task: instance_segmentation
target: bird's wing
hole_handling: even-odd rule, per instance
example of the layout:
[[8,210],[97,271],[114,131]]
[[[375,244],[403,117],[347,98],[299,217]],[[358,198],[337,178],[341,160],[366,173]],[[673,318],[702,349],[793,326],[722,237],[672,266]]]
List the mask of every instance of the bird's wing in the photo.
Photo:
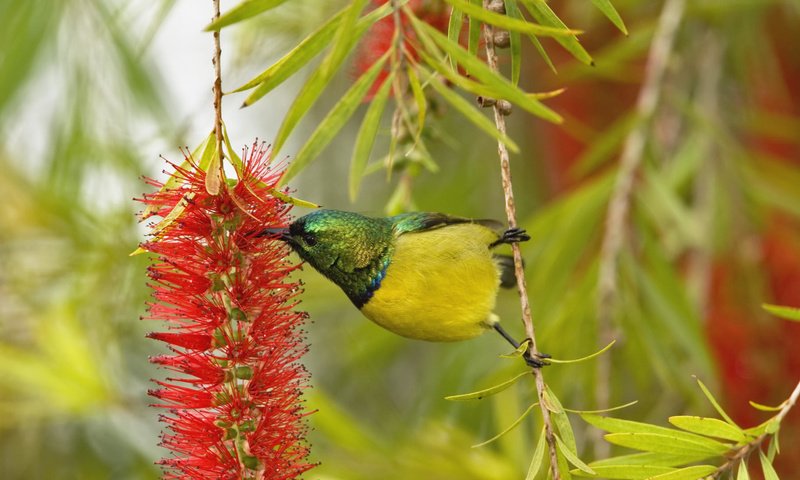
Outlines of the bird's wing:
[[473,219],[448,215],[439,213],[419,212],[414,212],[397,215],[391,218],[395,235],[400,235],[405,233],[425,231],[450,225],[458,224],[471,223],[481,225],[499,233],[504,229],[504,225],[496,220],[486,219]]

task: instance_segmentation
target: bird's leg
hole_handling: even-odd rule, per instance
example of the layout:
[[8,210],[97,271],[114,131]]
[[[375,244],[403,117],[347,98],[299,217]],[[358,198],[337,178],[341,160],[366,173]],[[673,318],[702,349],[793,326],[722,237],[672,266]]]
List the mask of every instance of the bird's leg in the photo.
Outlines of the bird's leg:
[[[529,341],[528,347],[523,355],[523,358],[528,366],[535,368],[540,368],[549,365],[551,364],[545,360],[551,357],[550,355],[542,353],[532,354]],[[520,348],[520,343],[515,340],[499,323],[494,323],[493,328],[507,341],[516,349]]]
[[494,247],[501,244],[508,244],[522,242],[530,240],[531,237],[527,234],[525,230],[520,228],[510,228],[505,231],[502,235],[500,239],[497,240],[490,245],[490,249]]

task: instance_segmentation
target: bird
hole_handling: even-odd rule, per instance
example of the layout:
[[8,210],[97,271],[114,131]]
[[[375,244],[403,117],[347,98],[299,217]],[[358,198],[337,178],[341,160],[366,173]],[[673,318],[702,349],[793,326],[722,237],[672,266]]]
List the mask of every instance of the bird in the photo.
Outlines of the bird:
[[[388,217],[371,217],[352,212],[328,209],[319,209],[296,219],[286,228],[270,228],[258,233],[287,243],[304,261],[339,287],[364,316],[385,329],[407,338],[437,342],[452,342],[476,337],[489,330],[495,330],[516,349],[521,345],[500,325],[498,316],[493,312],[499,288],[516,286],[513,257],[493,253],[493,249],[500,245],[526,241],[531,238],[522,228],[503,229],[502,223],[492,220],[474,219],[429,212],[411,212]],[[547,354],[532,354],[528,348],[523,355],[527,364],[535,368],[546,365]]]

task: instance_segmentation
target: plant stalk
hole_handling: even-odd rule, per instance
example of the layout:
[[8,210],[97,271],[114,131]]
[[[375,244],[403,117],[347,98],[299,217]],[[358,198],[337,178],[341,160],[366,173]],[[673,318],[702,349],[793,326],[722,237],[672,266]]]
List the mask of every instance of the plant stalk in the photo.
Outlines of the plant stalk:
[[[527,337],[530,341],[530,354],[535,357],[540,353],[537,346],[529,301],[520,248],[518,243],[511,243],[514,261],[515,273],[520,299],[522,314],[522,319]],[[557,448],[551,416],[544,398],[546,387],[541,369],[537,368],[532,368],[545,431],[545,438],[549,452],[551,476],[553,480],[561,480],[558,464]],[[498,141],[498,153],[500,161],[501,178],[505,201],[505,207],[509,228],[517,228],[517,220],[508,150],[503,142]],[[483,32],[488,66],[495,72],[499,71],[497,55],[494,43],[494,27],[488,24],[483,24]],[[496,102],[493,108],[494,118],[497,129],[505,137],[506,127],[505,116]],[[483,8],[488,9],[490,0],[483,0]]]

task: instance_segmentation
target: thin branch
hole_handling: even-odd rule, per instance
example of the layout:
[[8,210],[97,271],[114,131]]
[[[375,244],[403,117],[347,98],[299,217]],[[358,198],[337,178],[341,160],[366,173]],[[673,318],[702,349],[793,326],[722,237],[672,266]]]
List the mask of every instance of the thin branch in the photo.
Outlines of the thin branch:
[[[616,303],[617,285],[617,261],[624,242],[625,226],[635,176],[641,161],[647,135],[648,121],[653,116],[662,88],[662,83],[675,38],[683,13],[685,0],[666,0],[658,24],[648,56],[644,82],[637,101],[636,109],[639,119],[638,125],[627,135],[619,163],[619,170],[608,208],[604,236],[601,249],[598,279],[597,305],[599,334],[598,344],[606,345],[617,336],[613,321]],[[596,400],[598,409],[607,409],[610,403],[611,354],[606,354],[598,358]],[[595,444],[595,456],[599,458],[607,457],[609,445],[599,440]]]
[[[534,328],[520,249],[516,242],[511,244],[514,260],[515,272],[520,298],[523,321],[527,338],[530,339],[530,353],[535,357],[540,353],[537,346]],[[548,448],[550,459],[551,476],[553,480],[560,480],[561,476],[559,471],[557,455],[557,449],[551,417],[544,398],[546,387],[543,375],[539,368],[532,368],[545,430],[545,437]],[[517,222],[508,150],[503,142],[498,141],[498,151],[500,162],[502,184],[505,200],[505,207],[509,228],[516,228]],[[497,56],[494,43],[494,27],[488,24],[483,24],[483,32],[488,66],[495,71],[499,71]],[[505,136],[506,132],[505,116],[499,105],[495,102],[493,109],[495,123],[499,132]],[[491,0],[484,0],[483,7],[487,10]]]
[[[711,475],[711,478],[716,479],[721,477],[722,475],[731,470],[741,461],[746,459],[754,452],[761,447],[761,444],[769,437],[771,437],[775,434],[764,433],[752,441],[744,445],[724,463]],[[798,383],[790,396],[784,403],[780,411],[774,416],[772,420],[780,424],[788,413],[794,406],[800,396],[800,383]]]
[[[214,126],[216,141],[216,151],[218,155],[218,176],[210,171],[208,172],[206,185],[209,193],[216,194],[219,192],[219,185],[224,178],[223,162],[224,156],[222,145],[223,145],[222,110],[222,93],[221,60],[220,29],[213,31],[214,47],[214,55],[212,61],[215,71],[215,77],[213,85],[214,100],[215,122]],[[220,16],[220,0],[213,0],[214,15],[212,21],[217,20]],[[209,179],[215,178],[219,181]]]

